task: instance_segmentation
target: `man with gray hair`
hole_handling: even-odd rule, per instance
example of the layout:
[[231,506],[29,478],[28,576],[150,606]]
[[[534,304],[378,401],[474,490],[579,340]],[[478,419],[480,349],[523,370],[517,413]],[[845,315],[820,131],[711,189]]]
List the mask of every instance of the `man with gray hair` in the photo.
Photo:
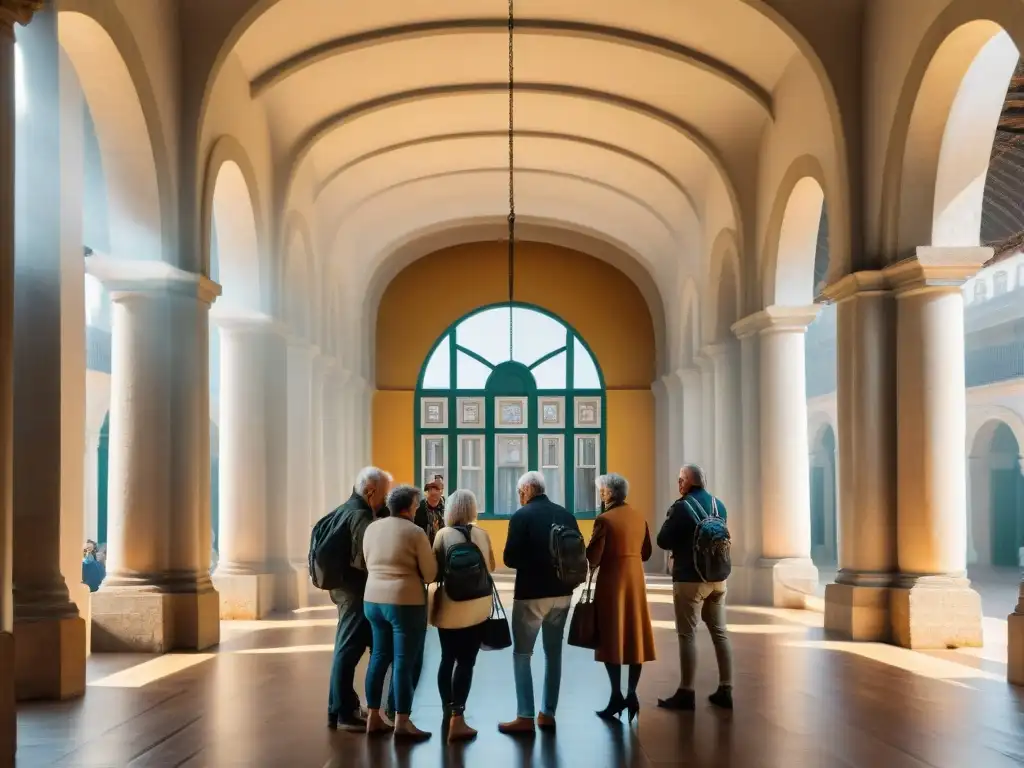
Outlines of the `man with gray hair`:
[[[514,676],[517,699],[517,718],[499,725],[500,732],[512,735],[533,733],[538,727],[544,730],[553,730],[560,686],[563,639],[573,590],[559,578],[551,552],[552,528],[558,526],[579,532],[578,522],[569,511],[547,498],[545,479],[541,473],[534,471],[522,475],[517,484],[520,507],[510,519],[503,559],[506,566],[516,570],[511,626],[512,631]],[[531,662],[538,634],[541,634],[545,658],[545,678],[540,712],[536,713]]]
[[364,652],[372,645],[372,632],[364,613],[363,599],[366,585],[367,570],[363,554],[363,536],[367,528],[384,506],[392,483],[392,476],[380,468],[364,467],[358,474],[351,497],[331,514],[339,516],[339,525],[348,526],[351,549],[348,555],[348,580],[342,587],[331,590],[331,598],[338,610],[338,620],[330,678],[328,710],[328,728],[355,731],[365,730],[366,722],[360,715],[360,699],[354,688],[355,670]]
[[[727,513],[725,505],[705,489],[706,481],[704,470],[696,464],[689,464],[680,469],[677,482],[680,498],[673,504],[657,537],[658,547],[671,551],[673,558],[673,599],[679,647],[681,681],[678,689],[670,698],[658,700],[658,707],[674,710],[693,710],[695,706],[694,684],[697,656],[696,631],[699,620],[703,620],[711,635],[719,668],[719,687],[708,699],[713,705],[732,710],[732,664],[731,645],[727,634],[725,603],[728,568],[728,532],[724,525]],[[716,573],[707,573],[708,561],[698,563],[696,542],[705,540],[698,535],[705,526],[714,527],[725,547],[718,553],[725,558],[712,564]]]

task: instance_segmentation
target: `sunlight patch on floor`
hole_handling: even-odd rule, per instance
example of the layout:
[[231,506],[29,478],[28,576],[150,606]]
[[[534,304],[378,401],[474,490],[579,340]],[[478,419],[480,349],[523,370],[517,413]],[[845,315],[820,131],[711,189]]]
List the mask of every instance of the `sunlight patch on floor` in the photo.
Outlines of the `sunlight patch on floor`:
[[320,644],[316,645],[301,645],[280,647],[266,648],[243,649],[231,652],[233,653],[247,655],[278,654],[291,654],[317,652],[333,652],[334,648],[334,644]]
[[777,618],[812,628],[822,628],[824,624],[824,614],[814,611],[756,606],[735,606],[729,605],[728,610],[737,612]]
[[996,674],[947,660],[933,657],[923,653],[888,644],[818,640],[795,640],[784,643],[787,647],[844,652],[889,665],[923,677],[944,681],[983,679],[1003,682],[1006,678]]
[[[780,624],[727,624],[727,631],[736,634],[762,634],[766,635],[804,633],[804,628],[800,626]],[[675,631],[675,625],[674,621],[653,620],[652,624],[655,629],[663,629]]]
[[89,687],[130,688],[140,688],[174,674],[212,659],[216,654],[207,653],[199,654],[178,654],[170,653],[145,662],[89,683]]

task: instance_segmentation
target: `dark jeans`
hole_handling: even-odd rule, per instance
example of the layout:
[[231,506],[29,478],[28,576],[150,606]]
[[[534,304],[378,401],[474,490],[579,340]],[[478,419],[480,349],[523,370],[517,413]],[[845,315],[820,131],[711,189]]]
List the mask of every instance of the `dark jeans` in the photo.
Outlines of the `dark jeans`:
[[328,710],[329,715],[346,718],[361,707],[359,697],[354,688],[355,670],[364,652],[371,647],[372,637],[370,625],[366,618],[362,598],[342,590],[332,590],[331,597],[338,609],[338,620],[330,678]]
[[441,649],[441,657],[437,681],[442,705],[448,707],[453,715],[463,715],[471,687],[474,668],[483,637],[483,623],[466,628],[438,630]]
[[414,690],[422,667],[423,653],[427,621],[425,605],[393,605],[368,602],[364,604],[366,616],[372,629],[373,646],[366,678],[366,696],[368,709],[380,709],[385,679],[389,665],[393,663],[392,682],[396,714],[411,715]]

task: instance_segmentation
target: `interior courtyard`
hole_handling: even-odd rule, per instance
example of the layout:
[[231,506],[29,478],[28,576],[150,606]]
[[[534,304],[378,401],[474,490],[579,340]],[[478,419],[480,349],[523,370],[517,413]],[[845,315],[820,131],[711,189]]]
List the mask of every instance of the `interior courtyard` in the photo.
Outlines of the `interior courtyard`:
[[[0,766],[559,766],[1002,768],[1024,760],[1024,0],[434,0],[0,0],[0,541]],[[447,490],[472,489],[499,562],[522,473],[536,470],[589,537],[602,510],[595,480],[610,471],[629,479],[629,501],[656,535],[677,495],[677,472],[696,462],[729,512],[732,554],[727,617],[735,655],[735,711],[700,706],[716,682],[711,640],[700,630],[696,713],[668,712],[655,705],[680,682],[667,553],[656,549],[645,570],[658,656],[641,680],[639,724],[607,724],[593,716],[608,689],[590,651],[566,647],[558,732],[515,740],[495,728],[516,709],[510,651],[481,653],[466,716],[480,736],[469,745],[407,744],[328,730],[325,715],[337,609],[309,580],[310,529],[349,496],[359,469],[372,464],[419,488],[440,474]],[[440,722],[437,632],[429,631],[413,716]],[[500,563],[494,582],[510,609],[515,574]]]

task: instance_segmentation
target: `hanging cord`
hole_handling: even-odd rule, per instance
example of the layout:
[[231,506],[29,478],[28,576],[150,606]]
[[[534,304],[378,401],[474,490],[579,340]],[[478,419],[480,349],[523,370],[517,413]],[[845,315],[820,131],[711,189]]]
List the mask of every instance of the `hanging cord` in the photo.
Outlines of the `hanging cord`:
[[514,0],[509,0],[508,7],[508,147],[509,169],[508,179],[509,199],[508,228],[508,283],[510,360],[513,355],[513,318],[515,263],[515,219],[514,154],[514,47],[513,43],[514,27]]

